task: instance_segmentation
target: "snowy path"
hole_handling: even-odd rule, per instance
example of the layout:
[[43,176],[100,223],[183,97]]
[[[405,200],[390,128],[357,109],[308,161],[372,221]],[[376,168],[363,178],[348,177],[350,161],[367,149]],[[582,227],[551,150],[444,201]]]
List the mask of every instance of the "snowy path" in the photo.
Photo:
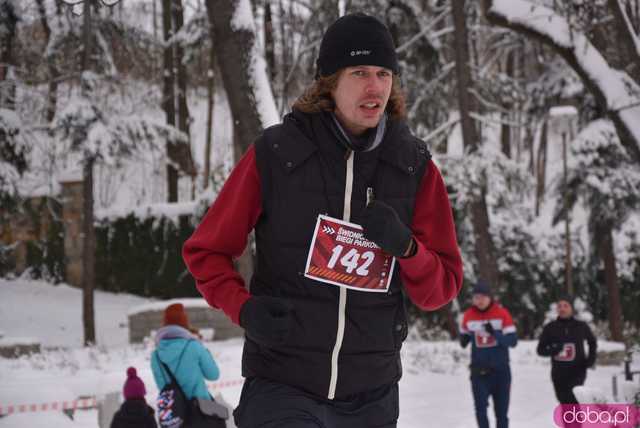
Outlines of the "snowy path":
[[[120,325],[126,320],[126,312],[132,307],[148,301],[137,297],[99,293],[97,298],[98,324],[105,344],[91,349],[77,348],[81,335],[79,303],[79,290],[64,286],[55,287],[32,281],[0,281],[0,329],[8,336],[29,336],[38,338],[48,345],[64,347],[27,358],[12,360],[0,358],[0,406],[11,404],[36,404],[73,399],[83,395],[100,395],[121,390],[127,366],[134,365],[147,386],[147,400],[151,402],[157,393],[149,366],[152,344],[126,345],[126,329]],[[469,350],[462,350],[455,342],[426,342],[408,341],[403,348],[404,375],[400,385],[400,413],[399,428],[423,428],[427,427],[468,428],[476,427],[467,368]],[[518,428],[545,428],[554,426],[551,419],[555,399],[549,377],[549,362],[535,355],[535,341],[521,341],[511,353],[513,379],[510,412],[511,426]],[[97,411],[77,411],[73,422],[60,412],[42,412],[11,415],[0,419],[0,428],[97,428]],[[241,338],[227,341],[206,343],[223,372],[221,381],[240,380]],[[611,375],[621,372],[621,367],[599,367],[594,371],[589,371],[587,385],[611,393]],[[237,405],[241,386],[230,386],[218,390],[230,404]],[[610,348],[616,345],[601,343],[600,348]]]
[[[120,390],[127,364],[136,365],[147,386],[149,400],[157,394],[149,368],[148,353],[151,349],[140,346],[135,348],[129,347],[109,352],[94,352],[90,350],[58,351],[42,357],[15,361],[0,359],[0,376],[3,380],[0,403],[39,403],[64,399],[71,399],[83,394],[93,395]],[[404,348],[405,374],[400,384],[401,406],[399,428],[447,427],[452,428],[469,428],[475,426],[472,400],[465,360],[455,363],[449,352],[457,347],[455,343],[445,342],[428,343],[408,342]],[[532,354],[536,342],[521,342],[513,353],[513,380],[510,418],[514,427],[529,428],[553,427],[551,416],[555,401],[549,378],[549,366]],[[81,411],[76,421],[61,418],[59,413],[53,412],[13,415],[0,419],[0,428],[37,427],[51,427],[52,417],[56,420],[55,427],[97,428],[97,411]],[[224,381],[240,379],[241,339],[207,344],[220,365]],[[588,375],[587,385],[610,391],[611,375],[621,370],[616,367],[599,367]],[[227,401],[235,405],[239,397],[241,386],[231,386],[219,390]]]

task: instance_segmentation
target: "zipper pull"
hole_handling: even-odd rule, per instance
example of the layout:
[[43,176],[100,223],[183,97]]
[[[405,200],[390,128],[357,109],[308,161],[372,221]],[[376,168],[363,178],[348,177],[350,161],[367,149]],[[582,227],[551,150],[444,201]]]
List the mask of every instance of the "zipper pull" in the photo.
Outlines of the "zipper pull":
[[374,200],[374,191],[372,187],[367,187],[366,192],[366,206],[369,207],[370,205]]

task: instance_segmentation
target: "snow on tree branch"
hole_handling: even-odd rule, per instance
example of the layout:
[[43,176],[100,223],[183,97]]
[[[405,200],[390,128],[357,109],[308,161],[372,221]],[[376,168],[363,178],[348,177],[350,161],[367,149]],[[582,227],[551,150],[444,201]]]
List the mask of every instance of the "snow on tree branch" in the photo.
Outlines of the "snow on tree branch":
[[24,156],[28,147],[28,142],[24,137],[23,123],[15,111],[3,108],[0,108],[0,197],[4,194],[11,194],[15,193],[17,183],[26,167]]
[[587,87],[614,124],[622,142],[638,163],[640,162],[640,86],[626,73],[610,66],[602,55],[593,45],[584,33],[570,27],[568,22],[552,9],[524,0],[483,0],[486,18],[493,24],[505,27],[540,40],[554,48],[579,75]]
[[[256,103],[257,110],[264,128],[279,123],[279,116],[275,101],[267,73],[267,65],[264,57],[259,50],[255,36],[253,42],[251,49],[249,71],[251,76],[250,83],[253,87]],[[255,34],[253,13],[249,0],[239,0],[236,5],[236,9],[231,22],[231,26],[235,31],[244,30]]]

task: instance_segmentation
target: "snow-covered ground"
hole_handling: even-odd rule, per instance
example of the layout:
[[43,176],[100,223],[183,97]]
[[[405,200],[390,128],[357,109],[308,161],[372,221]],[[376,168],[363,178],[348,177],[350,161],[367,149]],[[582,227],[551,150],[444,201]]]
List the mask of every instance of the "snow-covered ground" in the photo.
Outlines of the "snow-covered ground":
[[[37,338],[43,347],[76,347],[82,345],[82,294],[80,289],[63,284],[53,285],[40,281],[25,281],[21,280],[11,281],[0,279],[0,330],[8,337],[22,337]],[[123,346],[128,343],[127,310],[152,300],[135,296],[95,291],[96,326],[97,344],[110,348]]]
[[[79,290],[64,285],[54,286],[42,282],[19,280],[0,280],[0,329],[6,337],[30,337],[38,339],[50,349],[40,354],[15,360],[0,358],[0,406],[4,408],[10,404],[37,404],[76,399],[81,396],[103,396],[108,393],[121,390],[127,366],[135,366],[147,387],[147,399],[152,405],[157,392],[150,370],[151,343],[127,345],[126,313],[134,307],[150,301],[139,297],[98,292],[96,298],[98,346],[88,349],[79,347],[82,335]],[[466,428],[475,426],[472,397],[468,377],[468,350],[463,350],[454,342],[430,342],[408,341],[403,349],[404,376],[400,384],[401,404],[399,428],[433,427]],[[553,427],[552,413],[556,403],[549,377],[549,363],[535,354],[535,341],[521,341],[511,353],[513,379],[510,412],[512,426],[522,428]],[[236,405],[240,392],[240,367],[242,339],[206,343],[221,368],[221,380],[210,385],[213,393],[221,393],[227,402]],[[73,421],[61,413],[55,411],[14,414],[0,418],[0,428],[16,427],[98,428],[97,410],[76,411]],[[622,367],[599,367],[589,372],[586,385],[610,394],[612,376],[621,372]],[[600,343],[602,349],[615,349],[620,345]]]

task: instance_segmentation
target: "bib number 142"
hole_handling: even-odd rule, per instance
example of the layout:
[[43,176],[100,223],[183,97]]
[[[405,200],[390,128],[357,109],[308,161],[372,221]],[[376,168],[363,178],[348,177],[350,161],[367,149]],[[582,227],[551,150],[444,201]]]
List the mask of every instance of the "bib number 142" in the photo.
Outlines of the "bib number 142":
[[342,245],[338,245],[333,248],[331,257],[327,265],[328,269],[333,269],[339,261],[341,265],[345,268],[346,272],[350,274],[355,270],[355,274],[362,276],[367,276],[369,273],[368,269],[374,260],[376,255],[371,251],[365,251],[364,253],[360,253],[357,249],[353,248],[349,249],[343,256],[344,247]]
[[319,283],[330,284],[362,292],[388,292],[395,264],[395,258],[385,252],[373,242],[364,238],[362,226],[324,215],[319,215],[310,245],[304,272],[304,276]]

